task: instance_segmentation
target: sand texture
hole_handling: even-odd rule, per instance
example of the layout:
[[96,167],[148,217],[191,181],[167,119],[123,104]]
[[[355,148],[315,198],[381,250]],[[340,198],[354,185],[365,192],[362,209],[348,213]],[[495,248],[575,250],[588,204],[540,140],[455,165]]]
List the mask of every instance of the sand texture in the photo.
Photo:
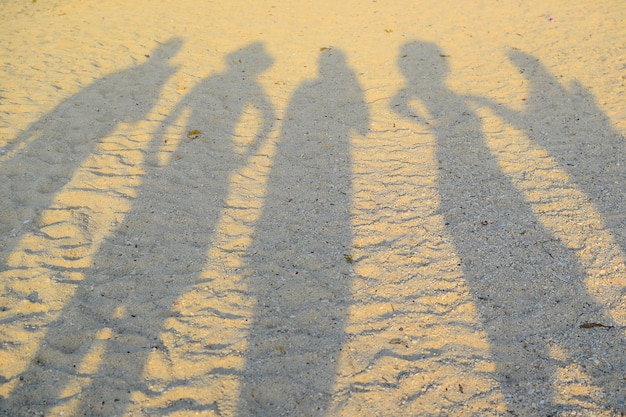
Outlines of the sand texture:
[[621,0],[482,0],[144,1],[3,0],[0,4],[0,416],[252,416],[625,416],[626,406],[626,4]]

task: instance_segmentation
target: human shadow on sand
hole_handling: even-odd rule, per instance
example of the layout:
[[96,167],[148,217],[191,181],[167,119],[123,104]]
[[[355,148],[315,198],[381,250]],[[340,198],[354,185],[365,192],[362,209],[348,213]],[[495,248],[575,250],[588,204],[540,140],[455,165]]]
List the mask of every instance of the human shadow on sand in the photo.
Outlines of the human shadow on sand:
[[[2,199],[1,233],[24,234],[45,209],[49,208],[55,195],[67,184],[84,161],[95,152],[101,141],[114,131],[121,123],[135,123],[145,119],[154,107],[164,85],[177,69],[167,61],[177,54],[182,45],[182,39],[173,38],[161,45],[149,54],[150,58],[142,64],[102,77],[62,102],[51,111],[32,124],[6,146],[0,160],[0,195],[19,195],[16,200]],[[11,239],[16,243],[20,239]]]
[[335,48],[321,52],[319,58],[319,77],[303,83],[296,89],[288,106],[269,181],[263,213],[257,225],[246,266],[252,271],[246,283],[256,304],[249,333],[248,349],[242,375],[237,416],[326,415],[335,381],[337,363],[344,340],[344,330],[352,282],[351,253],[352,244],[351,210],[352,204],[351,137],[353,133],[366,135],[369,117],[362,90],[342,51]]
[[[611,320],[587,291],[584,284],[585,272],[573,252],[539,222],[522,193],[504,173],[486,143],[479,117],[469,104],[471,100],[457,94],[445,84],[449,68],[446,54],[435,43],[415,41],[403,45],[398,60],[398,67],[406,79],[406,86],[391,102],[392,108],[405,118],[427,126],[435,136],[441,213],[459,258],[464,277],[469,285],[490,345],[491,359],[496,363],[495,376],[504,395],[508,411],[516,415],[554,415],[564,411],[564,407],[586,413],[587,408],[598,404],[598,398],[589,398],[588,391],[568,399],[566,384],[587,382],[558,381],[557,374],[573,362],[582,368],[593,385],[603,392],[602,406],[610,410],[623,410],[623,378],[612,371],[611,364],[601,360],[607,353],[622,349],[618,329],[603,330],[601,334],[592,335],[578,326],[585,317],[610,326]],[[551,272],[559,260],[564,274],[572,278],[566,285]],[[413,102],[420,102],[423,106],[412,106]]]
[[[22,415],[48,415],[54,407],[72,403],[75,415],[103,416],[124,415],[134,394],[150,399],[175,386],[167,386],[159,392],[145,379],[148,356],[154,352],[170,355],[162,338],[166,321],[178,316],[173,307],[178,299],[198,282],[217,223],[225,203],[231,174],[243,165],[270,131],[274,120],[274,111],[258,81],[258,76],[273,65],[273,58],[268,55],[263,44],[255,43],[229,54],[227,70],[200,81],[172,111],[152,140],[148,153],[165,152],[166,142],[179,141],[177,147],[169,155],[169,162],[150,157],[131,211],[102,246],[84,280],[78,283],[75,294],[49,328],[31,365],[19,377],[21,382],[5,404],[5,410],[23,410]],[[247,104],[257,106],[260,116],[258,132],[245,152],[234,152],[233,134]],[[147,410],[149,415],[165,415],[183,409],[193,412],[218,412],[217,405],[186,397],[177,398],[160,408]],[[175,140],[165,134],[171,128],[183,134]],[[191,130],[198,132],[190,137],[186,134]]]
[[535,143],[547,151],[569,175],[571,179],[597,207],[607,228],[611,231],[621,248],[622,253],[626,253],[626,232],[624,228],[626,221],[626,211],[624,207],[626,199],[626,139],[613,127],[610,119],[600,109],[593,95],[579,81],[573,81],[569,87],[563,85],[535,56],[516,49],[511,49],[508,54],[511,61],[528,81],[528,95],[521,110],[516,111],[504,105],[480,99],[479,103],[486,104],[507,122],[523,132]]

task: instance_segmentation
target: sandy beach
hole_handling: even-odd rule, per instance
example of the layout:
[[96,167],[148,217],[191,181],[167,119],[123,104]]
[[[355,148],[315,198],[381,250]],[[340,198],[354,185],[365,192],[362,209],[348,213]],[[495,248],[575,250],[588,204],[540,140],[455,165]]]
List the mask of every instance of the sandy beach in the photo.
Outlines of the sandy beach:
[[119,1],[3,0],[0,12],[0,416],[272,416],[626,416],[626,5],[621,1],[391,1]]

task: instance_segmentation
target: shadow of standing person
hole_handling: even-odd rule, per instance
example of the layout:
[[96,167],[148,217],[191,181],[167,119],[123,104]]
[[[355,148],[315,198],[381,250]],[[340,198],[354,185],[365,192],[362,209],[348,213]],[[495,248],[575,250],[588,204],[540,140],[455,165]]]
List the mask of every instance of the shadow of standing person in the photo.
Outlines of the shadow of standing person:
[[604,223],[617,239],[623,253],[626,253],[626,231],[624,227],[626,220],[626,212],[623,205],[626,200],[626,139],[613,128],[611,121],[596,104],[593,95],[577,81],[572,82],[569,88],[561,84],[536,57],[519,50],[514,49],[509,51],[509,58],[528,81],[528,96],[521,111],[515,111],[504,106],[490,103],[490,107],[507,122],[524,132],[534,142],[550,153],[576,184],[600,211]]
[[329,404],[335,379],[337,360],[344,341],[344,330],[352,280],[349,254],[352,246],[351,213],[352,202],[351,133],[366,135],[369,117],[362,90],[342,51],[333,49],[322,51],[319,58],[319,77],[304,83],[296,89],[288,106],[269,181],[264,211],[257,225],[247,263],[252,271],[246,286],[257,301],[249,335],[248,350],[241,383],[238,416],[324,415]]
[[[261,43],[255,43],[227,55],[228,70],[202,80],[174,109],[151,141],[150,153],[161,152],[165,142],[177,142],[164,134],[172,125],[180,130],[179,119],[183,114],[189,116],[174,155],[166,165],[148,164],[131,211],[113,233],[102,245],[83,281],[78,284],[75,294],[59,314],[59,319],[51,325],[32,364],[19,377],[22,382],[4,406],[9,410],[25,410],[47,416],[53,409],[67,405],[77,415],[103,416],[122,415],[127,412],[133,395],[156,400],[161,393],[180,386],[181,381],[169,379],[149,380],[146,368],[149,355],[155,351],[167,358],[177,346],[168,345],[165,340],[188,342],[171,327],[165,325],[168,320],[186,320],[174,308],[177,299],[202,280],[199,275],[205,262],[216,224],[224,208],[231,174],[247,162],[246,158],[271,129],[275,112],[256,78],[274,63]],[[256,137],[248,139],[248,149],[243,151],[233,143],[235,132],[246,105],[256,105],[261,115]],[[188,411],[215,411],[217,406],[195,398],[175,398],[162,408],[150,409],[149,414],[166,415],[184,408]],[[199,137],[187,137],[187,130],[197,130]],[[166,386],[159,391],[154,388],[155,384]]]
[[[600,340],[577,328],[581,318],[592,316],[602,323],[611,322],[584,287],[585,272],[575,256],[535,218],[532,207],[503,171],[486,143],[479,118],[464,98],[445,86],[448,67],[445,54],[434,43],[414,41],[404,45],[397,62],[408,84],[392,101],[392,108],[405,117],[430,128],[435,137],[441,212],[452,238],[464,276],[470,286],[496,365],[495,376],[504,392],[508,410],[517,415],[554,415],[567,407],[584,413],[595,407],[618,407],[620,377],[611,373],[611,365],[589,359],[602,357],[602,352],[620,348],[614,328]],[[568,383],[575,384],[580,381],[559,381],[556,374],[574,361],[583,366],[589,382],[605,393],[593,398],[594,392],[581,390],[578,395],[568,394]],[[551,273],[558,259],[572,280],[567,286]],[[420,101],[425,110],[420,112],[410,103]]]
[[154,107],[164,85],[177,69],[168,63],[169,59],[178,53],[182,45],[182,39],[173,38],[156,48],[145,63],[102,77],[62,102],[58,106],[35,122],[6,146],[0,160],[0,193],[4,195],[19,194],[19,198],[15,200],[3,199],[0,221],[1,232],[18,231],[23,229],[23,223],[29,224],[51,205],[54,195],[69,182],[77,169],[96,149],[98,145],[122,123],[134,123],[144,120]]

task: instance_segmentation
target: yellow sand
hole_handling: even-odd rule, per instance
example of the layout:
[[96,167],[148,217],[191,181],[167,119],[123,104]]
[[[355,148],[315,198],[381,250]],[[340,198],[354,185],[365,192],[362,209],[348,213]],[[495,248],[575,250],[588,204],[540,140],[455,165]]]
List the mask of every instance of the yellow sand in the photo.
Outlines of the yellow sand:
[[257,416],[621,415],[626,412],[626,208],[626,8],[621,1],[282,1],[160,1],[156,2],[7,0],[0,5],[0,353],[0,415]]

